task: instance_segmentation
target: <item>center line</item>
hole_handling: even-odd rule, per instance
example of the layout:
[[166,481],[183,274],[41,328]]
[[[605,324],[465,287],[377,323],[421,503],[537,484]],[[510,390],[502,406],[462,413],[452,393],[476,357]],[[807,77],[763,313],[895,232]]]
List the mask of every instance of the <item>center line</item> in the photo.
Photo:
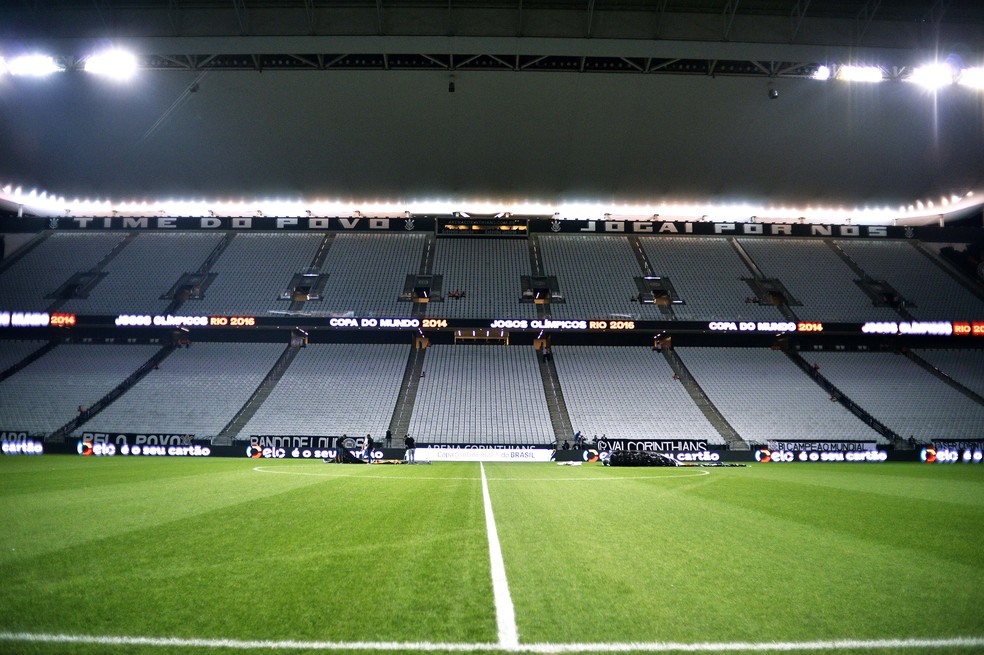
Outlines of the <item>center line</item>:
[[498,631],[499,647],[505,650],[518,650],[519,644],[514,608],[509,589],[500,545],[493,513],[484,464],[480,462],[481,477],[486,524],[488,539],[492,581]]

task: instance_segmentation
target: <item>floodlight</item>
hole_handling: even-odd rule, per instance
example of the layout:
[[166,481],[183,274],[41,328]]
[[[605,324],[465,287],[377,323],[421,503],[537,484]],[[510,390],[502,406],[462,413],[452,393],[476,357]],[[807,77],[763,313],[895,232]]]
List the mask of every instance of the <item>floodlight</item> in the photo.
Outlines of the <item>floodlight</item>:
[[138,65],[136,57],[131,53],[117,49],[103,52],[91,56],[84,62],[84,71],[122,81],[132,78],[137,71]]
[[34,77],[43,77],[63,70],[56,62],[53,57],[45,55],[21,55],[7,62],[7,68],[12,75]]
[[939,63],[922,66],[915,68],[912,73],[907,79],[912,82],[931,90],[936,90],[953,83],[955,79],[955,75],[956,71],[949,65],[945,63]]
[[884,78],[883,72],[880,67],[870,66],[844,65],[837,70],[837,79],[852,82],[881,82]]
[[979,90],[984,90],[984,67],[976,67],[964,69],[959,76],[959,84],[966,87]]
[[827,80],[831,77],[831,71],[829,67],[824,65],[820,65],[812,75],[812,79],[818,80],[822,81]]

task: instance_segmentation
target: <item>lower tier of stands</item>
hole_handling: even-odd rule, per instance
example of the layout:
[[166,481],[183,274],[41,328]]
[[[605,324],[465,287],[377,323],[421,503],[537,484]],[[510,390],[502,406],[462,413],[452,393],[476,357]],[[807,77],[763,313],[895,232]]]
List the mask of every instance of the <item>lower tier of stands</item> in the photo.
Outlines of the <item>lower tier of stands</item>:
[[[172,351],[154,368],[147,363],[162,350],[156,345],[51,344],[35,341],[3,341],[0,355],[0,430],[49,435],[85,415],[75,431],[187,434],[207,438],[219,435],[340,435],[381,437],[389,430],[409,431],[420,443],[551,444],[570,439],[574,430],[589,438],[703,440],[712,446],[726,443],[702,396],[748,446],[775,440],[889,441],[868,425],[878,421],[903,440],[964,439],[984,436],[984,351],[920,350],[913,354],[811,351],[806,373],[793,356],[773,349],[681,347],[674,349],[689,373],[687,385],[679,380],[662,353],[642,346],[554,346],[551,366],[529,345],[435,345],[417,352],[408,344],[312,344],[292,352],[284,343],[199,342]],[[123,391],[100,411],[85,412],[118,387]],[[228,427],[248,402],[254,413],[244,415],[242,429]],[[553,406],[548,382],[560,390],[561,404]],[[861,408],[852,413],[841,397]]]

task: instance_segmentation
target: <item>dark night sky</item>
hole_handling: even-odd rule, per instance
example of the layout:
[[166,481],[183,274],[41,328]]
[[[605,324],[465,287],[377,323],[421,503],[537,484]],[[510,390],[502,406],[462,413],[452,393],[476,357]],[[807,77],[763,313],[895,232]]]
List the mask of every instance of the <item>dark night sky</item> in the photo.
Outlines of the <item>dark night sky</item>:
[[693,76],[492,72],[455,73],[456,94],[448,93],[448,74],[425,72],[211,72],[201,79],[197,93],[185,94],[195,73],[144,72],[137,81],[121,86],[78,73],[63,73],[44,80],[7,79],[0,82],[0,179],[69,196],[254,198],[272,195],[406,200],[442,196],[545,200],[763,199],[778,202],[899,203],[979,186],[984,178],[984,94],[960,88],[944,89],[937,98],[910,84],[893,81],[871,86],[781,78],[773,81],[780,98],[768,100],[766,80]]

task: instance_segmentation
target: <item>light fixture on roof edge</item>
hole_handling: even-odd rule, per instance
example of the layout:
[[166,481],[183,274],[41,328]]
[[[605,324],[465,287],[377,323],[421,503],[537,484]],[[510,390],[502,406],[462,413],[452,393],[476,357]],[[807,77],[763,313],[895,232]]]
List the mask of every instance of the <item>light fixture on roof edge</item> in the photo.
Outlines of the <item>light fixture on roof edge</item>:
[[877,83],[884,80],[884,73],[880,67],[875,66],[843,65],[838,68],[836,72],[836,79],[844,81],[855,82]]
[[922,66],[916,67],[906,79],[911,82],[928,89],[933,90],[937,90],[954,83],[960,73],[960,69],[955,69],[950,65],[946,63],[935,63]]
[[83,62],[83,69],[87,72],[120,81],[130,80],[135,75],[138,69],[138,60],[132,53],[117,49],[112,49],[92,55]]
[[959,75],[958,84],[965,87],[977,90],[984,90],[984,67],[964,68]]
[[44,77],[64,70],[51,56],[39,54],[34,54],[30,55],[22,55],[14,58],[6,62],[6,68],[9,73],[14,76],[31,77]]

